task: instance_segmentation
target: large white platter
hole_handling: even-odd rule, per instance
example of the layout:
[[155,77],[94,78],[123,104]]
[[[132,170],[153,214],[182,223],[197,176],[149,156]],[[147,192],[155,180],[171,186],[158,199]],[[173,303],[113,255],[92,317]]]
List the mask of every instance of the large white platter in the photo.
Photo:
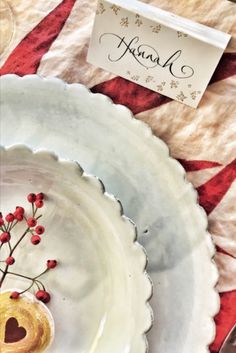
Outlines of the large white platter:
[[[47,152],[33,153],[24,146],[17,146],[6,150],[0,148],[0,199],[1,211],[6,214],[19,204],[24,206],[26,218],[32,216],[31,205],[26,201],[26,196],[33,191],[46,193],[45,206],[37,210],[36,216],[43,215],[38,221],[45,226],[45,232],[42,236],[42,241],[36,247],[30,243],[31,233],[27,234],[14,251],[15,263],[7,270],[33,277],[41,273],[48,259],[56,259],[58,263],[57,267],[40,277],[52,297],[48,305],[55,324],[55,336],[52,345],[47,349],[47,353],[110,353],[112,348],[112,353],[145,353],[147,347],[145,333],[151,326],[151,312],[147,302],[151,295],[152,289],[149,279],[145,272],[146,256],[142,248],[136,241],[136,231],[134,225],[122,213],[122,206],[112,196],[104,192],[104,186],[97,178],[85,175],[77,163],[58,161],[57,157]],[[42,329],[44,320],[29,303],[26,309],[22,307],[22,297],[14,301],[7,296],[6,312],[0,319],[0,349],[1,353],[42,352],[42,339],[47,332],[46,328]],[[11,317],[17,318],[19,326],[26,330],[26,337],[12,343],[5,343],[6,338],[1,335]],[[6,291],[12,288],[26,289],[31,284],[29,280],[7,274],[0,292],[0,310],[1,308],[1,290]],[[27,227],[24,220],[15,226],[11,233],[11,249],[16,244]],[[7,258],[10,250],[6,242],[1,248],[0,260]],[[24,317],[31,317],[39,323],[32,327]],[[28,292],[34,293],[38,290],[35,284]],[[6,264],[0,263],[0,268],[4,270]],[[3,275],[0,271],[0,280]],[[37,302],[34,307],[41,303]]]
[[139,242],[146,247],[149,259],[148,269],[154,283],[154,294],[151,304],[154,310],[154,326],[148,335],[150,348],[150,353],[208,353],[208,344],[213,340],[215,331],[213,317],[219,308],[219,299],[214,287],[218,277],[215,265],[212,261],[214,250],[211,239],[207,231],[207,219],[203,211],[197,204],[197,196],[191,185],[186,182],[183,168],[174,160],[169,157],[168,149],[162,141],[152,135],[151,130],[143,123],[134,119],[128,109],[122,106],[112,104],[106,96],[91,93],[84,86],[76,84],[68,85],[57,79],[42,79],[35,76],[20,78],[13,75],[1,77],[1,143],[8,146],[17,143],[24,143],[34,148],[46,148],[56,152],[60,157],[78,160],[86,171],[99,176],[105,183],[108,191],[114,194],[122,201],[125,213],[137,223]]

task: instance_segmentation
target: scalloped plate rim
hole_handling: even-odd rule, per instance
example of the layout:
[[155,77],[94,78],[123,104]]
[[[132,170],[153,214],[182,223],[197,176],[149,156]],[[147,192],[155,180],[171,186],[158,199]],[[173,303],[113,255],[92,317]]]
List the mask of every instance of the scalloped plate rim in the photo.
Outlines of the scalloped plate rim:
[[[149,301],[152,295],[153,286],[150,277],[146,271],[147,263],[147,255],[145,250],[141,244],[137,241],[137,227],[131,219],[124,215],[121,202],[113,195],[107,192],[104,184],[99,178],[91,174],[86,173],[77,161],[73,161],[69,159],[62,159],[56,155],[56,153],[43,149],[32,149],[26,145],[22,144],[17,144],[9,147],[0,146],[0,155],[5,155],[7,160],[7,154],[15,153],[16,155],[20,155],[21,153],[29,155],[31,159],[34,157],[43,159],[47,158],[51,158],[51,165],[60,164],[66,172],[65,174],[74,174],[75,178],[79,178],[89,183],[89,187],[99,198],[103,198],[108,204],[109,208],[113,208],[114,221],[119,222],[120,224],[124,222],[124,227],[129,228],[129,236],[127,236],[128,231],[124,232],[124,234],[120,234],[121,241],[133,252],[135,248],[135,258],[136,260],[134,265],[139,262],[142,263],[142,279],[137,279],[143,290],[138,292],[139,301],[143,301],[143,309],[139,310],[140,314],[143,319],[140,323],[137,321],[137,330],[135,334],[137,342],[142,343],[141,347],[145,346],[145,350],[141,349],[140,353],[148,352],[148,346],[146,337],[146,333],[152,328],[153,319],[152,310]],[[52,317],[52,314],[46,305],[42,303],[43,306]],[[0,294],[14,289],[7,288],[1,291]],[[33,298],[32,293],[28,292],[25,294]],[[140,327],[146,326],[144,330]],[[143,258],[145,258],[144,266],[143,263]],[[46,350],[50,349],[51,344]]]
[[165,155],[166,159],[166,163],[172,164],[172,167],[178,177],[181,177],[182,181],[188,188],[188,192],[191,196],[192,200],[195,205],[195,211],[198,212],[198,216],[201,212],[201,219],[198,220],[204,225],[206,238],[206,246],[209,252],[209,271],[212,275],[211,286],[211,295],[214,291],[214,312],[208,313],[205,318],[208,322],[209,327],[212,326],[204,340],[206,341],[202,345],[202,352],[208,350],[208,345],[213,341],[215,333],[215,325],[213,319],[214,315],[218,313],[220,307],[219,296],[215,288],[218,278],[218,271],[213,259],[215,253],[215,249],[210,235],[207,230],[207,217],[202,207],[197,202],[198,199],[196,190],[193,187],[186,179],[186,174],[182,166],[170,156],[169,149],[165,143],[153,134],[150,128],[143,122],[135,119],[133,115],[128,108],[121,105],[115,105],[108,97],[98,93],[94,94],[86,87],[82,84],[76,83],[69,84],[64,82],[59,78],[51,77],[43,78],[36,75],[30,75],[22,77],[19,77],[15,75],[7,75],[1,78],[1,80],[15,79],[25,81],[29,80],[38,81],[36,80],[44,81],[46,84],[51,82],[57,85],[64,86],[64,89],[70,89],[75,87],[78,91],[82,90],[87,92],[91,99],[101,99],[105,101],[110,105],[114,106],[114,109],[121,109],[134,124],[143,132],[143,137],[154,143],[156,143]]

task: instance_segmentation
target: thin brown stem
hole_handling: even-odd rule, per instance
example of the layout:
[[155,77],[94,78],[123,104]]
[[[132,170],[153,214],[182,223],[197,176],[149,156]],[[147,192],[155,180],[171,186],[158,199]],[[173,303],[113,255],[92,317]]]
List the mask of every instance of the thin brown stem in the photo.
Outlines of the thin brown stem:
[[2,231],[4,232],[8,231],[7,230],[5,223],[4,223],[1,228]]
[[38,290],[40,290],[40,287],[37,281],[35,281],[36,287],[37,285]]
[[9,232],[10,224],[11,223],[8,223],[6,228],[6,232]]
[[[15,245],[11,250],[9,256],[13,256],[12,255],[14,251],[17,247],[19,244],[23,239],[28,232],[29,230],[29,228],[26,229],[26,230],[20,238]],[[10,265],[6,265],[4,271],[4,272],[0,281],[0,289],[2,285],[5,278],[6,277],[9,266]]]
[[[17,276],[18,277],[24,278],[32,281],[36,283],[36,284],[39,283],[43,288],[45,291],[45,288],[42,282],[37,279],[40,276],[32,278],[31,277],[16,273],[9,271],[6,273]],[[0,270],[1,272],[5,272],[1,270]]]
[[33,278],[36,279],[40,277],[46,273],[46,271],[47,273],[49,269],[48,268],[39,275]]
[[11,254],[12,248],[9,240],[8,244],[10,252]]
[[35,280],[36,285],[38,282],[42,287],[44,291],[46,290],[45,287],[41,281],[37,280]]
[[30,286],[23,291],[18,294],[23,294],[28,291],[33,287],[34,283],[33,279],[32,282]]
[[13,253],[17,247],[24,238],[29,231],[30,228],[28,227],[26,230],[16,243],[12,249],[10,253],[10,255],[11,257]]
[[11,226],[9,231],[10,231],[15,227],[18,222],[18,220],[15,220],[17,221],[13,224],[12,222],[12,226]]
[[8,274],[14,275],[20,277],[31,280],[33,280],[31,277],[20,274],[14,272],[8,271]]

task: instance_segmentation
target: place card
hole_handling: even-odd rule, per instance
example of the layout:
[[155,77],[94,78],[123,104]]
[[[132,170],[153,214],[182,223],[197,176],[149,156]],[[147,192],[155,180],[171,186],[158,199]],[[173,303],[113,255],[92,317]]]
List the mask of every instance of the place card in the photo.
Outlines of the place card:
[[116,0],[110,1],[99,0],[98,4],[87,58],[88,62],[173,99],[193,107],[197,107],[202,96],[231,37],[230,35],[217,30],[192,21],[135,0]]

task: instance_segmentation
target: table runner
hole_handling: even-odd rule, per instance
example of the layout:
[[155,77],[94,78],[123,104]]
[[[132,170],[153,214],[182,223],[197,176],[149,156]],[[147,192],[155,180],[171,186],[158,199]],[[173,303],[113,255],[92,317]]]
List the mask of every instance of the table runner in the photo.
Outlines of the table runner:
[[0,17],[4,22],[5,32],[0,32],[0,75],[14,73],[22,76],[36,73],[42,76],[57,76],[69,83],[78,82],[86,85],[94,92],[106,94],[116,103],[124,104],[131,109],[137,119],[145,121],[152,129],[155,134],[166,142],[170,149],[171,155],[180,161],[187,173],[188,180],[192,182],[199,194],[199,202],[208,215],[209,228],[217,249],[215,260],[219,268],[220,276],[217,288],[220,292],[221,308],[215,319],[217,330],[215,340],[210,347],[211,353],[218,353],[224,340],[236,322],[236,181],[236,64],[236,5],[226,0],[191,0],[187,2],[183,0],[145,0],[145,2],[231,34],[232,38],[203,97],[198,109],[193,109],[110,73],[86,63],[86,57],[96,6],[96,0],[23,0],[0,0]]

